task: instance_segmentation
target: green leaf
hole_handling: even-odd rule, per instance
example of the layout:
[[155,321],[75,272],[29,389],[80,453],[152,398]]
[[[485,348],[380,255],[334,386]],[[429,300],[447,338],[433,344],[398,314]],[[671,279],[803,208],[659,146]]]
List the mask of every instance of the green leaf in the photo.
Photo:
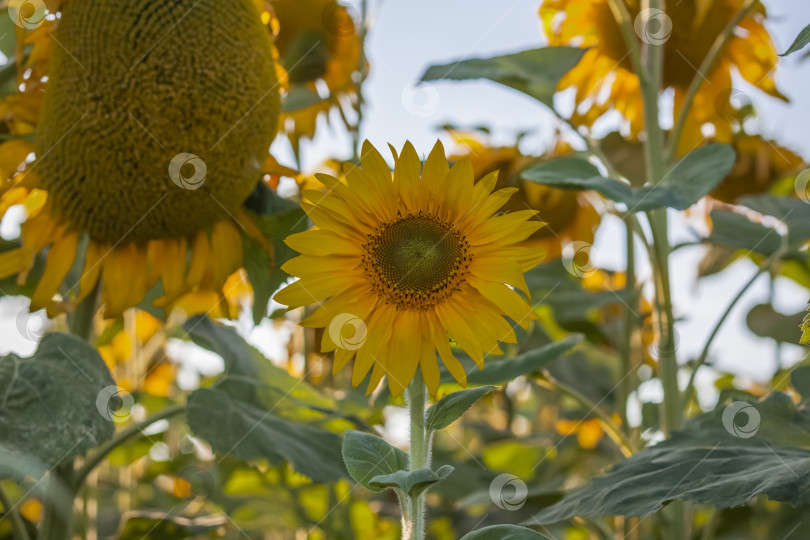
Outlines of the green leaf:
[[505,524],[507,525],[496,525],[483,528],[469,533],[463,536],[461,540],[549,540],[546,536],[524,527]]
[[94,348],[77,337],[60,333],[52,333],[44,336],[32,358],[21,358],[12,354],[0,358],[0,437],[5,448],[14,453],[39,462],[49,468],[66,462],[96,447],[113,435],[115,428],[106,402],[101,402],[102,410],[98,406],[99,395],[108,387],[116,387],[105,363]]
[[804,409],[798,410],[787,395],[776,392],[761,401],[736,401],[688,421],[683,431],[674,432],[670,439],[643,450],[616,465],[606,474],[579,488],[569,491],[561,501],[539,512],[527,524],[559,522],[577,516],[598,516],[611,515],[646,516],[655,512],[672,500],[685,500],[718,508],[729,508],[744,505],[754,497],[763,494],[774,500],[787,502],[796,506],[810,504],[810,451],[805,448],[810,440],[809,422]]
[[[302,405],[325,408],[333,408],[335,404],[332,400],[322,395],[305,381],[291,375],[285,370],[275,365],[255,348],[249,344],[232,328],[216,323],[203,314],[190,318],[184,325],[184,329],[195,344],[222,356],[225,366],[225,378],[219,385],[219,389],[229,389],[230,393],[244,400],[255,399],[258,405],[273,409],[278,413],[291,407],[298,408]],[[270,392],[265,388],[276,389]]]
[[582,157],[571,156],[561,157],[545,163],[535,164],[522,171],[521,175],[524,179],[562,189],[575,190],[595,190],[613,201],[625,204],[630,212],[648,211],[668,207],[685,210],[710,193],[726,176],[735,162],[735,151],[728,145],[713,143],[706,146],[696,149],[682,158],[657,185],[634,188],[628,184],[614,179],[602,177],[595,166]]
[[788,50],[779,55],[781,56],[786,56],[801,49],[807,45],[810,41],[810,25],[804,27],[800,32],[795,39],[793,43]]
[[482,59],[467,59],[443,65],[431,65],[422,76],[421,81],[450,80],[464,80],[487,79],[504,85],[524,93],[553,109],[553,100],[560,79],[580,61],[587,49],[568,47],[545,47],[516,53]]
[[743,214],[724,210],[711,210],[712,231],[705,241],[711,243],[718,244],[765,255],[770,255],[774,253],[780,248],[782,241],[780,234],[774,229],[752,221]]
[[504,383],[512,380],[521,375],[533,373],[543,368],[569,351],[582,341],[583,335],[574,334],[554,343],[519,355],[514,358],[488,362],[482,370],[468,374],[468,384],[473,385],[492,385]]
[[797,249],[804,245],[810,237],[810,205],[799,199],[766,195],[740,198],[739,203],[762,214],[775,217],[784,223],[787,227],[787,249]]
[[380,490],[387,488],[399,489],[410,497],[417,497],[426,490],[433,485],[448,477],[455,468],[449,465],[444,465],[434,472],[430,469],[422,469],[410,472],[404,470],[400,470],[393,473],[375,476],[369,480],[369,485]]
[[790,371],[790,377],[792,386],[801,394],[804,399],[810,398],[810,365],[803,365],[795,368]]
[[391,445],[381,438],[370,434],[354,430],[349,430],[345,433],[342,449],[343,459],[351,477],[360,484],[373,491],[382,491],[383,488],[371,484],[371,479],[384,475],[389,475],[401,471],[407,470],[409,462],[408,455],[403,451]]
[[186,540],[192,538],[213,538],[217,530],[222,528],[228,521],[224,516],[220,518],[204,515],[198,518],[194,519],[159,511],[132,511],[126,513],[124,517],[125,521],[116,535],[117,540],[142,540],[149,537],[164,540]]
[[781,343],[796,343],[800,337],[800,330],[798,329],[802,323],[804,316],[804,312],[788,315],[777,312],[771,304],[760,304],[753,307],[746,317],[746,321],[749,328],[754,334],[760,337],[770,338]]
[[802,335],[799,342],[806,345],[810,345],[810,312],[805,317],[801,326]]
[[305,86],[297,85],[292,88],[289,92],[284,95],[282,106],[282,113],[290,113],[327,101],[316,92],[311,90]]
[[480,387],[467,389],[451,393],[443,397],[434,405],[428,409],[427,414],[426,426],[428,430],[438,430],[443,429],[451,424],[462,416],[476,401],[495,388],[494,386],[484,386]]
[[193,433],[208,442],[213,450],[247,460],[265,459],[275,465],[285,459],[300,473],[317,482],[331,482],[347,476],[347,472],[340,458],[341,437],[331,432],[311,425],[291,421],[248,401],[244,401],[221,390],[213,388],[202,388],[193,392],[188,399],[188,423]]
[[253,290],[253,318],[256,325],[266,316],[270,298],[289,277],[280,267],[288,260],[297,254],[283,242],[289,235],[305,230],[308,225],[305,212],[295,203],[279,197],[263,183],[259,183],[256,190],[245,203],[260,231],[272,242],[274,249],[272,256],[255,239],[243,234],[244,260],[244,267]]

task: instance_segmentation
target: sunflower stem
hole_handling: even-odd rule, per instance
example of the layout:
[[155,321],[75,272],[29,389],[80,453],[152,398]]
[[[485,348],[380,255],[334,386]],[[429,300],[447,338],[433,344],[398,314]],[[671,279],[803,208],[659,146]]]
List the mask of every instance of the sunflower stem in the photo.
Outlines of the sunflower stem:
[[73,312],[68,315],[68,326],[71,333],[85,341],[90,342],[93,334],[93,323],[96,311],[99,289],[98,283],[93,290],[77,305]]
[[[678,384],[678,363],[675,350],[673,310],[669,272],[669,257],[668,218],[666,209],[648,212],[648,217],[653,238],[655,265],[655,279],[659,326],[658,330],[660,344],[659,375],[664,391],[663,404],[664,432],[669,437],[673,431],[681,428],[683,420],[683,410],[680,403],[681,396]],[[665,176],[667,157],[664,152],[664,137],[659,121],[659,96],[662,84],[662,74],[664,42],[657,40],[643,40],[642,54],[643,70],[638,73],[643,101],[645,133],[645,152],[648,182],[653,185],[660,183]],[[688,538],[687,513],[685,504],[681,501],[673,501],[667,510],[671,525],[668,530],[668,537],[672,540],[683,540]],[[642,7],[647,13],[666,12],[665,0],[643,0]]]
[[[430,447],[430,437],[426,429],[425,410],[427,399],[426,387],[419,368],[406,391],[406,398],[409,406],[410,426],[409,468],[411,472],[430,467],[431,456]],[[402,540],[424,540],[425,512],[424,492],[416,497],[410,497],[404,494],[407,499],[408,512],[404,515]]]

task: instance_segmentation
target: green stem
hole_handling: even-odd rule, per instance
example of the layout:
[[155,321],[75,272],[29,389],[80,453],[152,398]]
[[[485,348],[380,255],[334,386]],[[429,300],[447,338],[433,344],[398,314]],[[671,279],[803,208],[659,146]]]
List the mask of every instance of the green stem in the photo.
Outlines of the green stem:
[[44,515],[37,538],[43,540],[68,540],[72,538],[73,524],[73,501],[75,493],[69,488],[73,471],[71,464],[53,467],[49,473],[46,501],[44,507]]
[[[683,425],[683,410],[680,404],[681,397],[677,379],[678,373],[678,364],[675,352],[673,309],[669,273],[669,254],[668,221],[666,209],[648,212],[656,261],[656,281],[660,346],[659,375],[663,388],[663,404],[664,432],[668,436]],[[642,56],[643,68],[639,74],[643,103],[646,140],[644,144],[648,182],[653,185],[660,183],[665,175],[666,165],[663,131],[660,126],[658,101],[662,84],[663,43],[645,42]],[[683,540],[687,538],[686,507],[684,503],[675,500],[667,510],[672,524],[667,532],[670,540]],[[665,12],[665,0],[643,0],[642,9]],[[624,22],[629,28],[629,21]]]
[[10,520],[14,536],[19,540],[31,540],[24,521],[17,507],[15,505],[14,506],[0,485],[0,502],[2,505],[6,515]]
[[139,434],[147,427],[155,422],[175,416],[186,411],[187,407],[184,405],[176,405],[165,409],[140,422],[129,427],[116,434],[114,437],[99,447],[92,456],[87,459],[83,465],[77,472],[71,485],[76,492],[79,489],[91,471],[106,458],[108,454],[118,446],[130,438]]
[[536,383],[552,390],[569,396],[578,402],[596,416],[600,421],[604,430],[626,458],[633,455],[633,446],[630,440],[626,438],[620,426],[597,404],[574,388],[560,381],[552,376],[548,371],[544,370],[543,373],[545,380],[541,379],[536,379]]
[[68,315],[68,326],[71,333],[87,342],[91,341],[93,333],[93,324],[97,306],[97,301],[99,289],[97,284],[95,289],[77,305],[73,312]]
[[692,366],[692,371],[689,382],[684,392],[683,402],[686,406],[692,398],[697,370],[706,363],[711,345],[718,334],[721,328],[733,309],[748,290],[756,281],[760,275],[770,268],[772,264],[782,256],[784,251],[779,249],[762,262],[755,274],[747,281],[737,294],[730,302],[726,309],[716,323],[705,344],[699,356]]
[[[430,438],[426,428],[425,419],[425,409],[427,401],[426,387],[420,372],[417,368],[416,374],[407,389],[407,398],[410,416],[410,428],[409,471],[414,471],[430,467]],[[416,497],[408,497],[408,503],[409,509],[402,536],[402,540],[424,540],[425,512],[424,493]]]
[[701,64],[698,71],[692,80],[685,96],[683,104],[673,128],[669,144],[668,160],[673,161],[677,156],[678,147],[683,130],[696,95],[705,80],[714,67],[722,52],[734,34],[734,30],[755,5],[758,0],[747,0],[739,12],[731,19],[722,32],[718,35]]
[[619,386],[619,412],[623,429],[628,429],[627,412],[627,403],[632,387],[632,378],[631,374],[634,368],[633,349],[633,335],[638,323],[638,318],[635,312],[638,305],[636,287],[635,256],[635,237],[632,223],[626,219],[626,248],[627,252],[626,283],[625,289],[628,295],[629,306],[625,306],[625,320],[622,353],[622,376]]
[[358,164],[360,160],[361,141],[360,132],[363,120],[363,108],[365,102],[363,92],[363,85],[366,79],[366,61],[365,46],[368,30],[368,0],[361,0],[360,9],[360,54],[357,75],[357,81],[355,85],[356,98],[355,111],[357,116],[355,125],[351,131],[352,139],[353,161]]

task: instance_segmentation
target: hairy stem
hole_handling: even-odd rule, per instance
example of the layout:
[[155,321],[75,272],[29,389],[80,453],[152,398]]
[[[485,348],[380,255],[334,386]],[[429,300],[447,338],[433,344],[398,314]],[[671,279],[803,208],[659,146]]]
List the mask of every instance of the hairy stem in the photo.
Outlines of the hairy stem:
[[[410,425],[409,472],[430,467],[430,438],[425,425],[425,408],[427,400],[426,386],[418,368],[416,374],[407,389],[407,399],[409,407]],[[424,540],[425,512],[424,493],[416,497],[408,497],[408,509],[402,536],[403,540]]]

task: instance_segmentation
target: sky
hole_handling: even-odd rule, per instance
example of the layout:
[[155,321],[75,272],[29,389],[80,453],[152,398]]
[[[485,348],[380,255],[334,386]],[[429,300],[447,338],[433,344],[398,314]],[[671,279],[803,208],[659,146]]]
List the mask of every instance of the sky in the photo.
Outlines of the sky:
[[[425,156],[439,136],[448,148],[453,144],[438,127],[447,122],[459,127],[489,126],[497,143],[509,144],[517,133],[529,132],[521,147],[527,153],[541,153],[552,138],[557,121],[542,105],[519,93],[488,82],[444,82],[418,87],[417,82],[428,65],[508,53],[545,45],[537,14],[538,0],[368,0],[372,23],[366,49],[371,71],[364,88],[367,104],[362,135],[380,149],[390,143],[399,149],[407,139]],[[683,248],[672,259],[672,275],[681,358],[696,356],[713,324],[728,302],[755,271],[752,262],[740,262],[719,276],[697,281],[694,272],[703,248]],[[790,106],[743,85],[739,89],[758,107],[757,130],[810,159],[810,137],[806,137],[810,116],[810,61],[803,62],[801,52],[783,61],[775,77],[781,90],[793,100]],[[723,369],[730,369],[756,381],[769,378],[774,368],[773,343],[753,336],[745,327],[745,316],[752,306],[768,299],[769,287],[763,276],[738,305],[716,341],[712,355]],[[764,0],[770,16],[768,26],[780,52],[785,50],[810,18],[810,3],[805,0]],[[36,342],[20,330],[30,323],[19,315],[25,308],[21,299],[0,300],[0,353],[31,354]],[[303,146],[303,169],[313,171],[327,157],[349,158],[350,141],[336,117],[331,126],[321,125],[316,140]],[[618,220],[604,220],[591,254],[594,266],[615,270],[624,269],[623,231]],[[776,308],[791,314],[805,308],[807,291],[781,278],[776,285]],[[250,340],[273,357],[282,354],[277,336],[267,323],[256,330],[241,320],[239,328]],[[672,243],[694,238],[688,222],[673,214]],[[283,163],[292,164],[290,148],[280,139],[273,145],[273,152]],[[783,352],[783,361],[789,364],[802,358],[802,348],[789,346]],[[216,370],[217,361],[204,357],[207,370]],[[658,391],[652,382],[644,391],[654,399]],[[649,276],[649,268],[640,263],[640,277]],[[709,384],[709,374],[704,371],[703,386]],[[359,0],[348,2],[358,10]]]

